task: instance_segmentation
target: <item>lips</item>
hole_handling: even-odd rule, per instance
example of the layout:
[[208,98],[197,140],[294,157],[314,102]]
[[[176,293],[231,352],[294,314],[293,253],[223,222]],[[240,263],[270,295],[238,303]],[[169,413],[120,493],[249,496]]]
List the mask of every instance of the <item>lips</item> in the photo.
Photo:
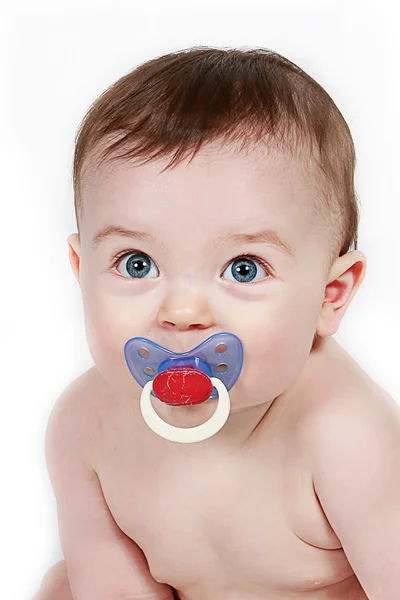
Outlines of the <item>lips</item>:
[[213,387],[211,380],[205,373],[189,366],[190,367],[171,367],[163,371],[156,376],[153,381],[153,391],[158,399],[167,404],[175,406],[192,405],[200,404],[208,399],[212,393]]

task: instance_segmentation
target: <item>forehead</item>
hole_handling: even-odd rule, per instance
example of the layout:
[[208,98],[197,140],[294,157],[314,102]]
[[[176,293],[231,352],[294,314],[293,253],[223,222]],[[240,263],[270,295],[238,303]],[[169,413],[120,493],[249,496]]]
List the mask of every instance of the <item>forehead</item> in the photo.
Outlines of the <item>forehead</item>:
[[198,152],[191,163],[187,157],[176,166],[160,173],[168,164],[170,157],[151,161],[143,166],[132,160],[89,167],[82,187],[83,199],[82,230],[93,235],[99,228],[109,225],[131,226],[136,229],[145,227],[155,236],[174,230],[179,230],[182,237],[188,229],[188,224],[212,235],[243,231],[247,227],[252,230],[273,226],[282,236],[291,235],[293,244],[304,235],[304,227],[309,226],[311,209],[315,193],[309,173],[301,161],[264,147],[238,152],[234,149],[217,147],[209,144]]

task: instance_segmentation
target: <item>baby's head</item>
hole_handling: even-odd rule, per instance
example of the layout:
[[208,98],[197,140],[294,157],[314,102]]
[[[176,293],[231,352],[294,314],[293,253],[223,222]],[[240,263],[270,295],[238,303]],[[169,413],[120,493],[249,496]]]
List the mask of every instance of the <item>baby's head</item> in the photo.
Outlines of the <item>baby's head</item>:
[[349,128],[329,95],[303,70],[276,53],[262,49],[244,51],[202,48],[176,52],[147,62],[121,78],[101,95],[86,114],[77,137],[74,165],[75,204],[79,233],[69,237],[71,263],[82,289],[88,345],[98,370],[113,387],[138,394],[142,391],[129,372],[124,359],[124,343],[134,336],[143,336],[178,353],[190,350],[215,333],[226,331],[238,336],[244,347],[243,371],[230,393],[233,410],[272,400],[291,386],[321,338],[334,334],[365,273],[365,256],[357,250],[358,207],[354,186],[355,152]]

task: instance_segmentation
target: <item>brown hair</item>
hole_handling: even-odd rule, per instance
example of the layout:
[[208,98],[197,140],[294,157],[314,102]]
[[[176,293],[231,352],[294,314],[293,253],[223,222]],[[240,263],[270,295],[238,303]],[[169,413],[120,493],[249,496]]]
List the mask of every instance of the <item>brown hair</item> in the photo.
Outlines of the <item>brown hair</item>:
[[[246,50],[214,48],[199,46],[170,53],[143,63],[107,88],[91,106],[84,117],[77,132],[73,169],[76,222],[82,210],[82,195],[85,166],[95,155],[95,149],[100,142],[114,140],[102,153],[99,164],[112,155],[111,160],[143,158],[142,164],[175,153],[163,171],[180,162],[193,149],[192,160],[202,145],[216,141],[225,144],[240,142],[240,151],[258,144],[270,144],[292,156],[301,156],[304,164],[313,167],[318,199],[314,206],[318,216],[332,227],[332,254],[344,255],[353,243],[356,249],[359,214],[354,182],[356,158],[353,141],[348,125],[331,97],[315,80],[291,61],[277,53],[264,48]],[[114,154],[122,148],[128,151],[119,155]]]

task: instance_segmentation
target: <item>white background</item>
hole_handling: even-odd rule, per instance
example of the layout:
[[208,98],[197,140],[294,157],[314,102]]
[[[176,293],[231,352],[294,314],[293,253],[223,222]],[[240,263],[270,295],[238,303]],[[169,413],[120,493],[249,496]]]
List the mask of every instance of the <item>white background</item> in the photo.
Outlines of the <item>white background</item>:
[[1,596],[9,600],[30,599],[48,567],[63,557],[58,538],[55,501],[45,467],[44,434],[49,413],[60,392],[92,363],[85,339],[79,287],[69,266],[66,237],[76,229],[73,210],[72,165],[75,132],[88,107],[105,88],[142,62],[168,52],[195,45],[226,47],[268,47],[286,56],[315,78],[331,95],[350,126],[357,152],[356,185],[362,205],[359,244],[368,261],[367,275],[335,337],[374,379],[400,403],[399,351],[398,342],[400,332],[399,221],[399,68],[400,46],[394,2],[326,1],[264,1],[203,0],[199,3],[174,1],[118,2],[27,2],[2,11],[0,28],[1,82],[1,252],[2,256],[1,315],[2,414],[0,435],[1,467]]

